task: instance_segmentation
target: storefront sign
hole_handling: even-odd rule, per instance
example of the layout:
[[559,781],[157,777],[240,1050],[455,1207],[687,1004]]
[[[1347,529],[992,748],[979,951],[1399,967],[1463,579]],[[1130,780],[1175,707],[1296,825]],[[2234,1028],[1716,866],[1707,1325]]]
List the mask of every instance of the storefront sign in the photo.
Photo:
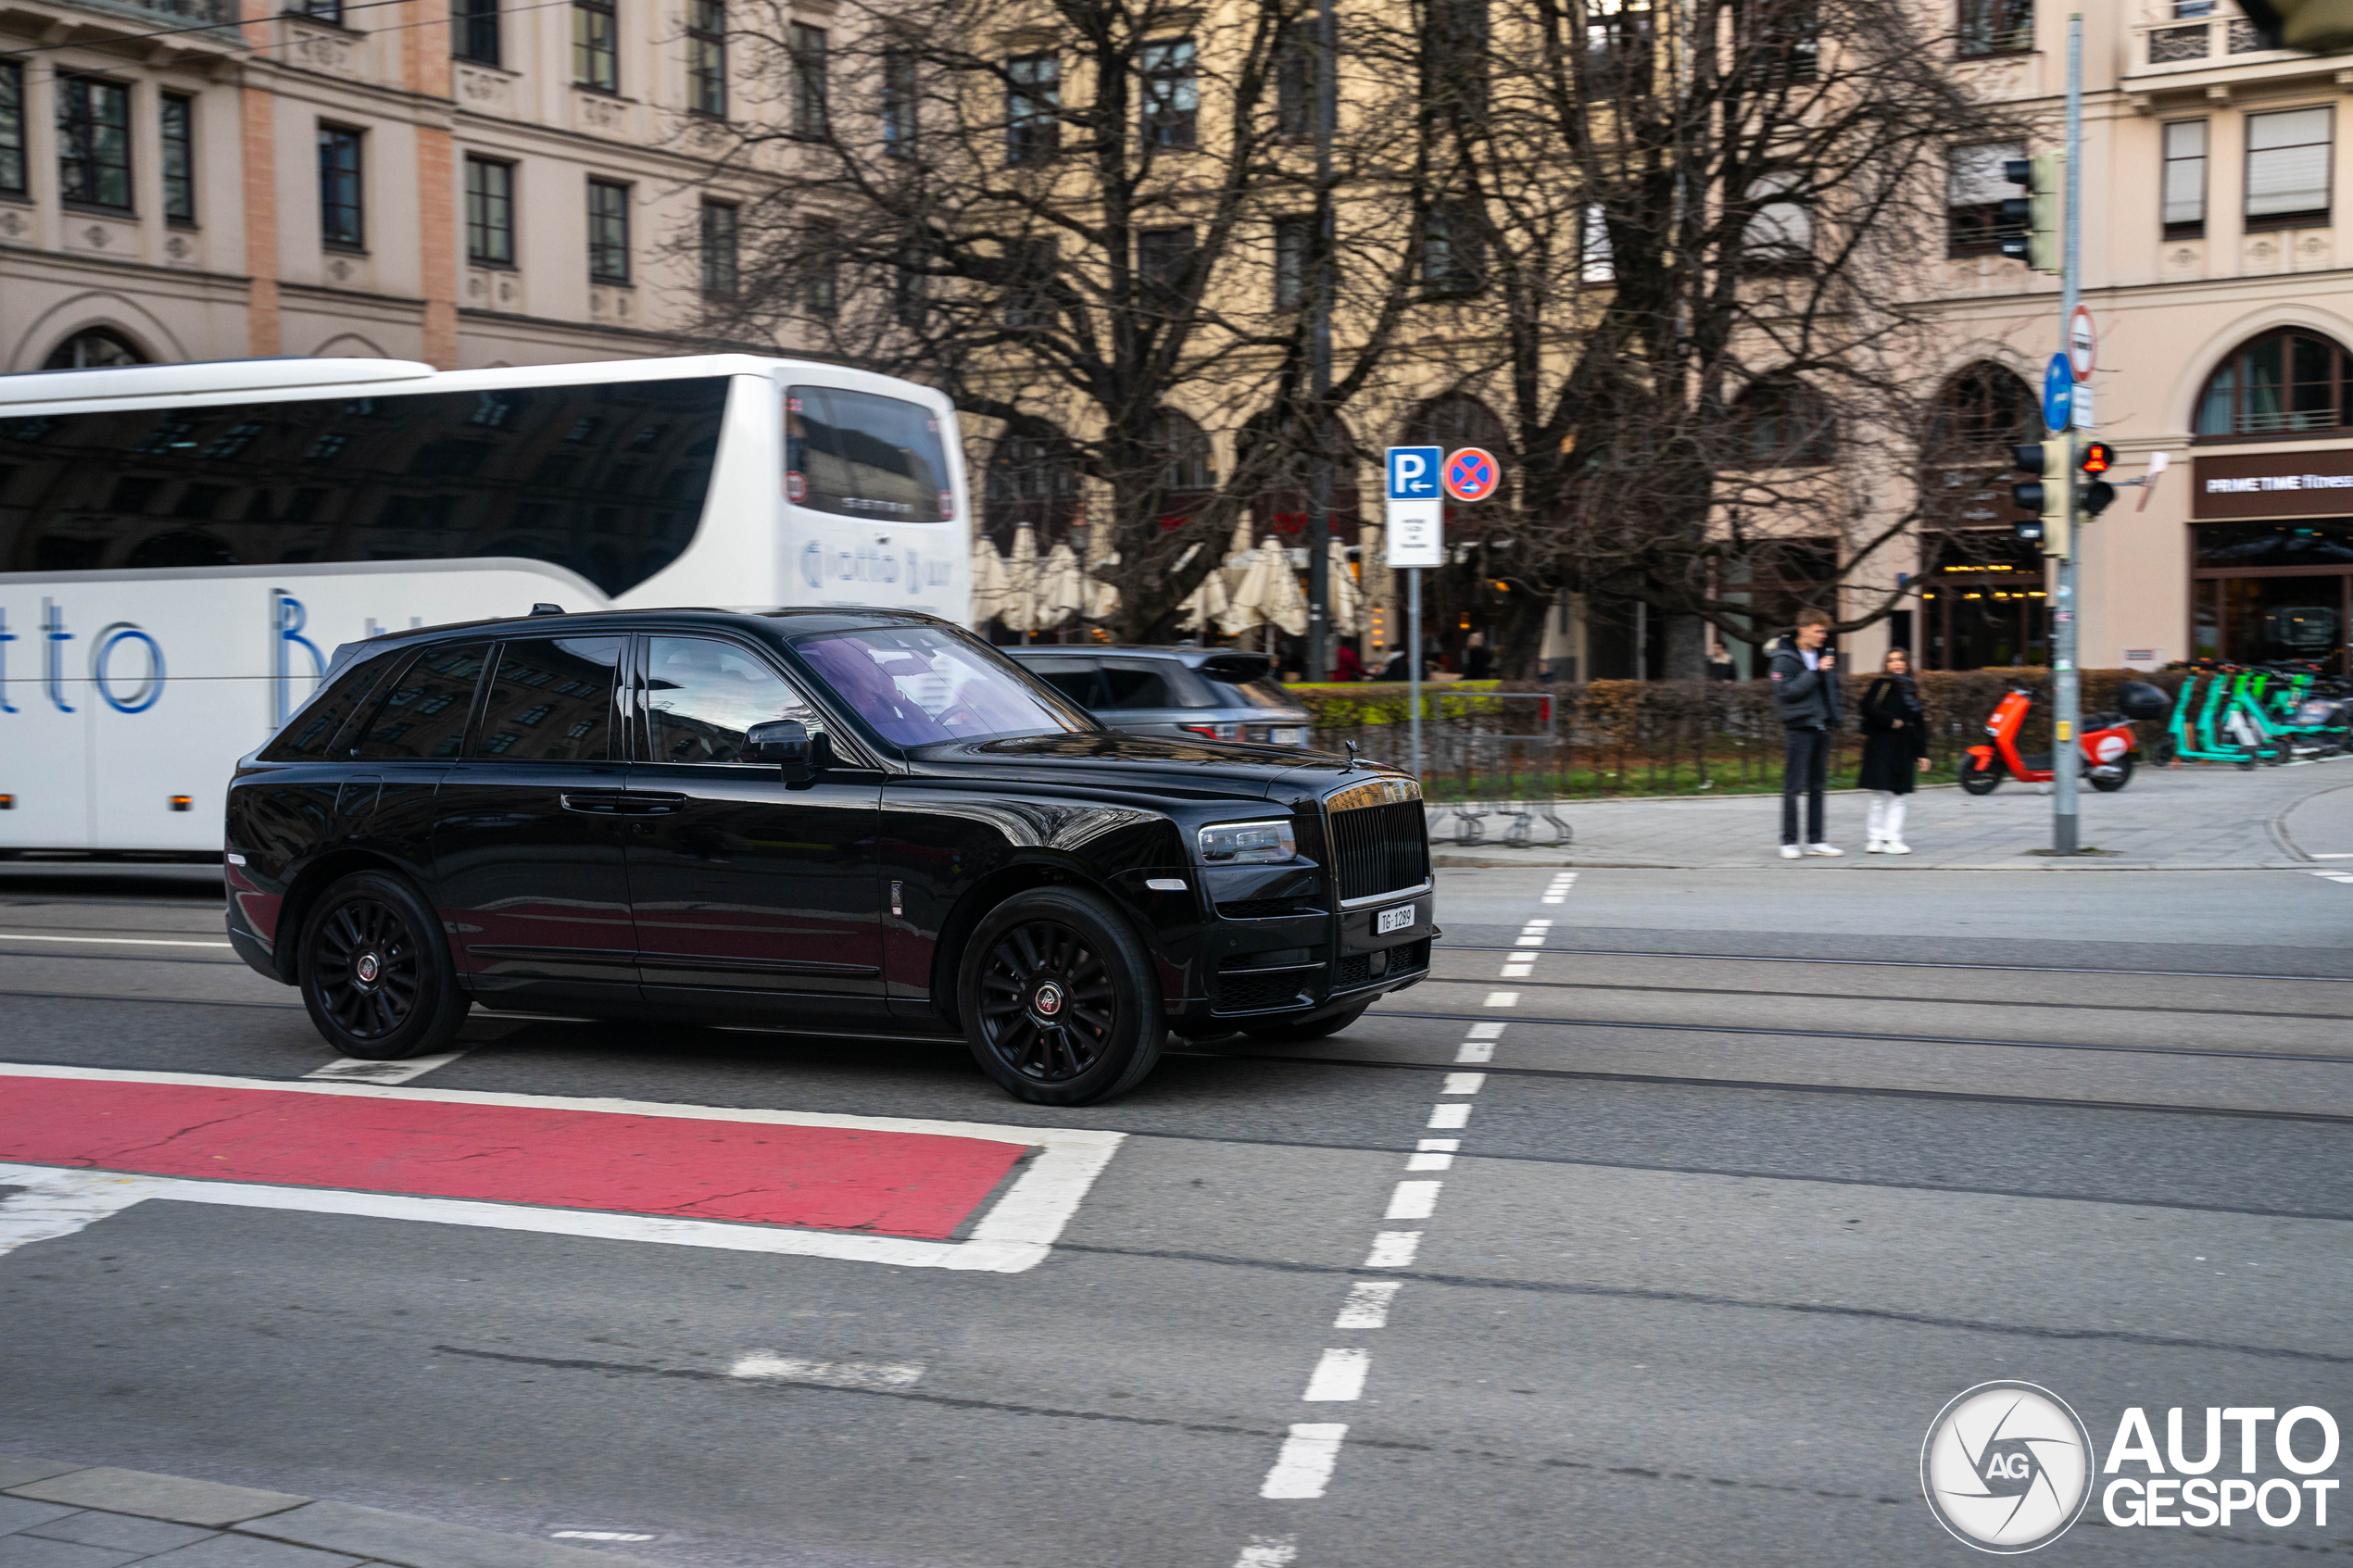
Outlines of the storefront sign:
[[2353,449],[2196,457],[2194,466],[2193,518],[2213,520],[2353,515]]

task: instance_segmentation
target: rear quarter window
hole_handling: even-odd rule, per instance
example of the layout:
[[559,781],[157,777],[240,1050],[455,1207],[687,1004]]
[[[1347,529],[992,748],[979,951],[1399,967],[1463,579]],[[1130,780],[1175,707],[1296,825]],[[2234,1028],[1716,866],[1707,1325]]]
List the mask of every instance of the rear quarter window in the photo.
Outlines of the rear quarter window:
[[383,655],[358,660],[321,689],[294,715],[275,738],[260,751],[259,758],[267,761],[288,761],[324,757],[388,667],[386,657]]

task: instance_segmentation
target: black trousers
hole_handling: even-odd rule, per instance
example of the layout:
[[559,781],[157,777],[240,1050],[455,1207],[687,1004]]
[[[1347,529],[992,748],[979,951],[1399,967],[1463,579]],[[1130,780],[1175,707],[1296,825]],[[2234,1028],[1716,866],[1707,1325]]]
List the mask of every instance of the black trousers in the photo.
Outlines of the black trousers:
[[[1781,841],[1784,845],[1824,842],[1826,770],[1831,733],[1824,728],[1792,728],[1785,730],[1785,767],[1782,803]],[[1802,791],[1806,798],[1806,834],[1800,839],[1798,800]]]

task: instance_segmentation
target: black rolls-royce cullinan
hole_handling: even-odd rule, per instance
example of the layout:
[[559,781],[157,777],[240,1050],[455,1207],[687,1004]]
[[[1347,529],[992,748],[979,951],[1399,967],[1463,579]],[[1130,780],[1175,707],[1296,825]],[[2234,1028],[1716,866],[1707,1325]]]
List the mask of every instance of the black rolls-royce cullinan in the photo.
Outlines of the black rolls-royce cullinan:
[[230,939],[249,966],[299,990],[321,1035],[347,1056],[383,1060],[428,1054],[447,1045],[471,1008],[964,1038],[983,1070],[1016,1098],[1080,1105],[1131,1087],[1151,1069],[1169,1035],[1306,1040],[1346,1028],[1376,997],[1423,979],[1436,932],[1421,791],[1403,771],[1301,749],[1122,734],[958,626],[919,613],[835,608],[565,613],[545,605],[527,617],[393,633],[342,647],[314,698],[238,769],[225,813]]

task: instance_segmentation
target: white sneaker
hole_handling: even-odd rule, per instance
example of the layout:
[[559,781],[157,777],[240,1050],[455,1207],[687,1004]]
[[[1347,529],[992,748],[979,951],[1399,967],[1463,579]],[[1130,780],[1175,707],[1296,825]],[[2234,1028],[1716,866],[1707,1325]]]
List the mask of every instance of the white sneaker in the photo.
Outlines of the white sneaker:
[[1883,852],[1885,847],[1881,841],[1872,840],[1867,844],[1867,853],[1877,854]]
[[1801,858],[1803,851],[1797,845],[1785,844],[1780,847],[1780,854],[1783,859],[1795,859]]
[[1843,856],[1843,851],[1826,843],[1816,843],[1807,847],[1807,853],[1818,856],[1833,857]]
[[1899,841],[1889,841],[1883,847],[1885,853],[1895,855],[1908,855],[1912,852],[1908,846]]

